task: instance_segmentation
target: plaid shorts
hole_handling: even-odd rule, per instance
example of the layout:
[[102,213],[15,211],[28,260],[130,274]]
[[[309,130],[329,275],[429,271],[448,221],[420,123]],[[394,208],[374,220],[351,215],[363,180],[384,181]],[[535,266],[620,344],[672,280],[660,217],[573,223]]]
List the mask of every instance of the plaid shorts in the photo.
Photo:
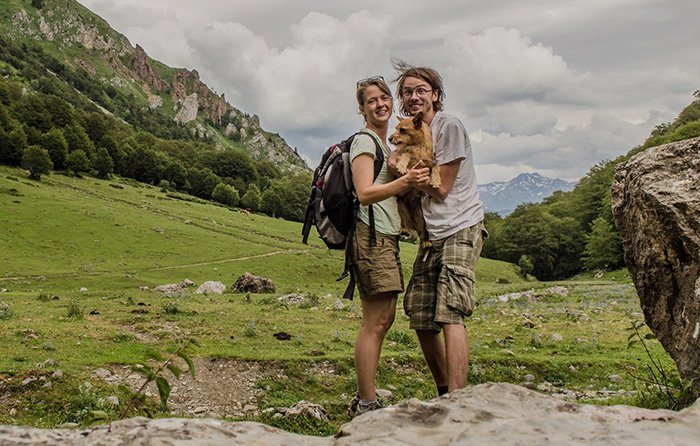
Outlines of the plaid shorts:
[[397,294],[404,290],[403,274],[399,254],[398,236],[376,233],[377,244],[373,248],[369,243],[369,226],[358,220],[348,248],[354,275],[361,299],[371,297],[383,293],[393,292]]
[[464,319],[472,314],[475,306],[475,295],[474,288],[476,263],[480,255],[486,233],[482,221],[443,239],[431,241],[433,246],[427,249],[419,248],[414,264],[413,272],[404,297],[404,310],[410,319],[410,328],[417,330],[430,330],[440,332],[443,324],[464,324]]

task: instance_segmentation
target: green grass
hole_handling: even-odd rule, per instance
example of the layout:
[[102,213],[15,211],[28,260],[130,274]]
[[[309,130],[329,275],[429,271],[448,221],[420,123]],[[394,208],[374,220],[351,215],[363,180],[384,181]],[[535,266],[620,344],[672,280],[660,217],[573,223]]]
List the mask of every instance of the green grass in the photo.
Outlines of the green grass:
[[[149,350],[165,351],[184,339],[195,339],[199,345],[191,355],[203,358],[234,358],[260,362],[267,371],[257,383],[259,408],[289,406],[302,399],[320,404],[329,411],[330,422],[276,419],[264,414],[248,418],[306,434],[330,435],[346,420],[345,406],[356,389],[352,361],[354,341],[361,319],[359,301],[345,301],[343,310],[332,309],[347,282],[334,282],[343,267],[342,253],[329,251],[316,239],[307,246],[300,243],[301,224],[243,213],[200,200],[166,195],[157,188],[115,178],[108,181],[50,175],[38,182],[28,180],[23,170],[0,167],[0,288],[5,317],[0,318],[0,423],[21,424],[49,427],[68,422],[87,423],[89,410],[103,410],[103,398],[116,391],[91,376],[94,369],[112,364],[138,364]],[[480,258],[477,269],[477,309],[467,325],[471,354],[470,383],[501,381],[521,383],[527,373],[535,376],[535,384],[546,382],[573,390],[620,389],[634,391],[649,359],[640,345],[627,349],[630,321],[642,319],[636,294],[626,272],[607,273],[599,279],[588,273],[560,283],[525,282],[514,265]],[[429,399],[436,395],[416,341],[399,304],[396,321],[384,345],[377,384],[394,392],[391,404],[410,397]],[[217,296],[195,295],[192,288],[171,296],[138,289],[190,279],[199,284],[207,280],[221,281],[229,287],[245,271],[273,279],[278,291],[264,295],[231,293]],[[502,294],[563,285],[570,291],[568,297],[549,295],[533,300],[498,300]],[[36,385],[21,386],[22,380],[59,369],[68,377],[49,389]],[[314,305],[281,304],[276,297],[292,292],[305,295]],[[415,245],[401,243],[401,255],[407,279],[416,251]],[[672,364],[657,341],[647,341],[652,351],[666,367]],[[291,341],[277,341],[272,335],[280,330],[292,335]],[[629,392],[614,401],[635,405],[635,397]],[[57,364],[49,370],[36,368],[50,357]],[[622,384],[613,384],[607,377],[615,373],[625,378]],[[332,368],[332,373],[315,373],[318,367]],[[85,382],[93,383],[89,393],[81,389]],[[111,420],[117,416],[117,409],[107,412]],[[9,415],[11,407],[18,409],[14,416]],[[70,410],[60,410],[62,401]]]

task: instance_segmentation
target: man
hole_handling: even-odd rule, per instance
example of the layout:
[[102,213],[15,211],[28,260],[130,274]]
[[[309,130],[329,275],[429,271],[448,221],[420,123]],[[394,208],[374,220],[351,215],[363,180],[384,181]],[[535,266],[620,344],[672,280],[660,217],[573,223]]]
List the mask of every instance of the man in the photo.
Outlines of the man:
[[[466,130],[459,119],[443,112],[444,91],[441,77],[435,70],[425,67],[414,67],[400,61],[394,61],[394,67],[399,73],[396,95],[401,104],[401,113],[413,116],[422,111],[424,122],[431,128],[436,166],[440,169],[441,183],[439,189],[424,185],[418,188],[425,193],[421,202],[432,247],[419,249],[414,265],[413,273],[404,297],[404,310],[410,318],[410,327],[415,329],[424,355],[440,395],[466,386],[468,369],[468,339],[464,324],[465,318],[471,315],[475,303],[474,288],[475,266],[483,245],[483,240],[487,235],[483,225],[484,214],[478,194],[470,142]],[[444,341],[439,334],[444,330]]]

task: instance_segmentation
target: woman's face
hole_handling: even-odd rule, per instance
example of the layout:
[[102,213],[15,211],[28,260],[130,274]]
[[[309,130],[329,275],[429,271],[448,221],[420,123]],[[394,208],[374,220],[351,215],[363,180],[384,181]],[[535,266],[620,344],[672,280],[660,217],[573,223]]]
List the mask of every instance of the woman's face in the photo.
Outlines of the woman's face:
[[402,102],[405,110],[409,112],[411,116],[415,116],[418,112],[423,112],[425,116],[430,116],[434,112],[433,107],[433,103],[437,98],[437,92],[434,91],[429,83],[420,78],[410,76],[405,78],[402,87]]
[[370,85],[366,87],[364,94],[364,104],[359,108],[367,123],[377,127],[386,126],[391,116],[393,105],[392,96],[383,92],[380,88],[375,85]]

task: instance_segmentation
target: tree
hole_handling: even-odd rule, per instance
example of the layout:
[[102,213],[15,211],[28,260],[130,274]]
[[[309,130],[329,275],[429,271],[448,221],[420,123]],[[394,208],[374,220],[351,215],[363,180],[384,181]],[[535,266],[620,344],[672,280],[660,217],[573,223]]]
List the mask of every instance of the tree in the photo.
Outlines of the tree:
[[107,120],[103,113],[96,112],[91,112],[84,120],[84,128],[88,136],[95,145],[99,144],[104,136],[107,130]]
[[106,148],[101,147],[97,150],[97,154],[93,162],[93,168],[97,171],[98,177],[104,179],[108,178],[110,174],[114,172],[114,163],[108,152]]
[[212,191],[220,182],[220,178],[207,168],[202,169],[190,168],[188,171],[188,181],[190,185],[190,194],[207,199],[211,198]]
[[272,217],[275,218],[282,208],[283,206],[283,199],[281,194],[279,190],[275,187],[271,186],[263,194],[261,200],[261,210]]
[[0,163],[2,163],[16,166],[21,163],[22,155],[24,150],[27,146],[27,137],[22,125],[14,125],[12,129],[8,132],[2,131],[0,128]]
[[498,247],[499,233],[504,219],[498,214],[494,212],[486,212],[484,218],[484,224],[489,236],[484,242],[481,254],[482,257],[493,259],[498,259]]
[[25,149],[22,157],[21,166],[25,169],[30,170],[30,179],[40,180],[42,174],[48,174],[53,166],[51,159],[47,150],[39,146],[33,145]]
[[578,262],[580,252],[572,255],[571,252],[575,247],[576,236],[567,232],[579,232],[582,239],[583,234],[575,220],[569,217],[561,219],[548,213],[543,206],[535,204],[525,204],[517,207],[504,221],[500,236],[498,252],[501,258],[512,263],[517,263],[522,255],[528,256],[533,265],[532,274],[540,280],[546,280],[564,276],[563,271],[569,271],[569,261]]
[[261,202],[262,198],[260,190],[257,185],[254,183],[248,187],[248,189],[242,198],[242,206],[255,212],[259,211],[261,206]]
[[149,148],[138,146],[131,153],[126,156],[125,165],[123,174],[142,182],[153,184],[157,184],[162,177],[163,173],[164,164],[166,160],[165,156]]
[[114,162],[114,171],[122,174],[125,164],[126,154],[124,150],[117,144],[117,135],[110,133],[108,133],[103,136],[99,146],[105,148]]
[[185,189],[188,182],[188,173],[183,163],[177,160],[168,160],[165,165],[162,176],[169,182],[171,186],[178,190],[182,190]]
[[223,183],[219,183],[212,191],[212,199],[218,202],[226,205],[230,207],[236,206],[240,200],[239,193],[235,187],[227,185]]
[[247,184],[254,182],[258,179],[258,174],[255,163],[247,153],[241,150],[225,150],[221,151],[210,151],[203,153],[201,159],[202,163],[220,177],[228,177],[236,179],[241,179]]
[[300,222],[304,219],[309,197],[309,185],[311,181],[310,175],[306,173],[302,173],[290,177],[274,180],[272,185],[277,185],[282,192],[283,204],[281,216],[286,219]]
[[72,108],[69,103],[68,103],[58,96],[52,95],[46,95],[44,98],[45,107],[51,118],[52,125],[55,127],[63,127],[74,124],[74,113]]
[[42,95],[38,94],[30,94],[22,96],[14,105],[12,113],[17,120],[41,131],[46,132],[52,127],[51,116],[46,109],[46,105]]
[[90,161],[86,153],[82,150],[76,150],[68,154],[65,160],[65,168],[69,171],[76,175],[82,172],[89,172],[90,168]]
[[41,146],[47,150],[50,156],[56,170],[63,170],[65,166],[65,159],[68,153],[68,144],[62,130],[62,129],[55,127],[41,136]]
[[522,277],[526,278],[533,271],[534,267],[533,263],[527,255],[521,255],[518,261],[518,265],[520,269],[520,273]]
[[11,121],[12,121],[8,110],[6,106],[1,103],[0,104],[0,130],[7,131],[11,129]]
[[610,223],[603,218],[600,217],[593,221],[591,233],[586,236],[586,244],[582,258],[584,266],[589,270],[614,268],[623,265],[623,254],[621,238]]
[[64,135],[68,144],[68,148],[69,152],[73,152],[79,150],[83,152],[88,158],[93,158],[95,153],[95,147],[85,131],[80,125],[72,125],[64,128]]

